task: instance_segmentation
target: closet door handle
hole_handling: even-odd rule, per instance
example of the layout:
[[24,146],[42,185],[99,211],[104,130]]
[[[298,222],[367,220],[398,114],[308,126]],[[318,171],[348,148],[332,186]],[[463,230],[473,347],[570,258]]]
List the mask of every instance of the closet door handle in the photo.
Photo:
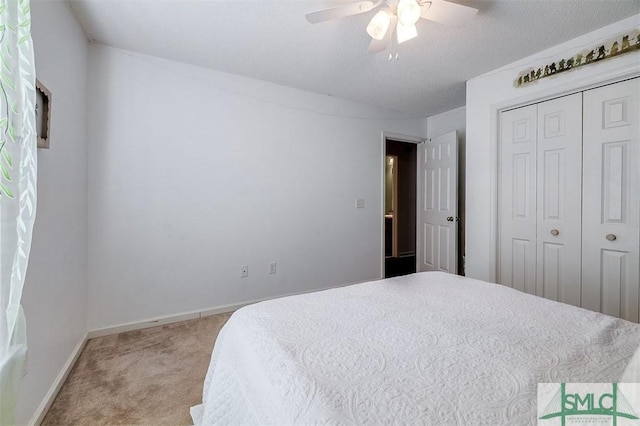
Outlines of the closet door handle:
[[551,235],[555,236],[559,235],[559,231],[557,229],[553,229],[550,231]]
[[606,237],[607,240],[610,241],[615,241],[617,239],[616,235],[612,234],[607,234]]

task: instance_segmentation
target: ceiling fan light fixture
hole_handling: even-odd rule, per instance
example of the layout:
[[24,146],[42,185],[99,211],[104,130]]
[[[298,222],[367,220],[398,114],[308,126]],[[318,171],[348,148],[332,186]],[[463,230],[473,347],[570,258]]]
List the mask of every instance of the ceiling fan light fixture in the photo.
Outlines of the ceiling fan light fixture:
[[398,20],[402,25],[407,26],[415,25],[420,18],[421,14],[421,8],[419,4],[414,0],[399,0],[397,7],[397,12]]
[[[422,18],[447,25],[457,25],[468,21],[476,15],[478,9],[460,4],[447,0],[340,0],[347,2],[338,6],[305,14],[306,20],[313,24],[360,14],[379,8],[365,29],[372,38],[368,48],[368,53],[379,53],[417,37],[416,23]],[[381,6],[385,1],[387,5]]]
[[399,22],[398,22],[396,30],[397,40],[398,44],[399,44],[417,37],[417,30],[415,25],[405,25]]
[[374,39],[378,40],[382,40],[385,36],[389,28],[391,20],[391,15],[386,8],[377,12],[371,20],[367,26],[366,30],[369,35]]

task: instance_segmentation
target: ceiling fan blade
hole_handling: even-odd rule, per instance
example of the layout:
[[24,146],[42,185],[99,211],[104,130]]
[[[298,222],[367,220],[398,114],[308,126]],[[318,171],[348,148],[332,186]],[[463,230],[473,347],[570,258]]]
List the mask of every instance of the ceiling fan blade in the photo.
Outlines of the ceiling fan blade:
[[380,3],[380,1],[365,0],[328,9],[312,12],[305,14],[307,21],[314,24],[330,20],[337,19],[353,15],[370,11]]
[[437,22],[442,24],[454,26],[461,25],[474,17],[478,11],[477,9],[443,0],[431,0],[431,5],[425,4],[422,8],[421,18]]
[[394,34],[397,23],[397,17],[393,16],[390,23],[389,27],[384,37],[380,40],[372,39],[368,49],[368,53],[378,53],[384,51],[390,45],[393,34]]

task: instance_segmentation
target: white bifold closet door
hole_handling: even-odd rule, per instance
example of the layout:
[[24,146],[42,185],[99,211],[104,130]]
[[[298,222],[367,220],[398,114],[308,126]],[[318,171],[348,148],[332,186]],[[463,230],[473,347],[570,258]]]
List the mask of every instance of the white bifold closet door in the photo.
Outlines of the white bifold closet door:
[[574,305],[580,307],[581,277],[581,179],[582,157],[582,92],[538,104],[537,183],[537,261],[536,294],[546,298]]
[[566,303],[580,306],[581,258],[581,168],[582,119],[582,94],[578,93],[538,104],[503,112],[501,117],[500,194],[500,282],[523,291]]
[[583,196],[584,202],[582,255],[583,259],[582,301],[583,307],[633,321],[638,322],[640,271],[639,235],[640,229],[640,151],[639,147],[640,127],[640,78],[631,80],[591,90],[584,92],[584,139]]
[[501,118],[499,197],[499,282],[520,290],[636,322],[640,320],[640,79],[636,78],[541,103],[503,112]]
[[536,294],[536,207],[537,203],[536,190],[536,178],[537,104],[501,113],[501,153],[500,204],[500,275],[499,279],[501,283],[531,294]]

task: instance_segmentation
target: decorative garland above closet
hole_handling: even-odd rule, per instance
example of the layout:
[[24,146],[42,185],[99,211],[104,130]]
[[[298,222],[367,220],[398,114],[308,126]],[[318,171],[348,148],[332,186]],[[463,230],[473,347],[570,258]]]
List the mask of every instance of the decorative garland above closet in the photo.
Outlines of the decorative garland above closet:
[[629,31],[625,34],[611,39],[590,49],[581,51],[575,55],[568,58],[563,58],[536,68],[531,68],[521,72],[513,86],[518,87],[535,82],[537,80],[555,75],[564,72],[629,53],[640,49],[640,29],[634,29]]

